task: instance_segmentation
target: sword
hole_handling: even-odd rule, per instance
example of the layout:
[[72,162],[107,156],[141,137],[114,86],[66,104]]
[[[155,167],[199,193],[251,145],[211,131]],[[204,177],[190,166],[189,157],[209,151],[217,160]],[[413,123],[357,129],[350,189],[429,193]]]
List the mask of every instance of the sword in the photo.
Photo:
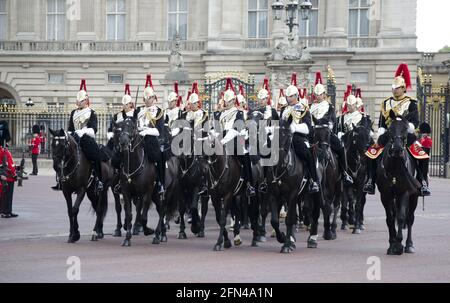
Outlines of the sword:
[[137,107],[138,100],[139,88],[139,84],[138,87],[136,94],[136,98],[135,107]]

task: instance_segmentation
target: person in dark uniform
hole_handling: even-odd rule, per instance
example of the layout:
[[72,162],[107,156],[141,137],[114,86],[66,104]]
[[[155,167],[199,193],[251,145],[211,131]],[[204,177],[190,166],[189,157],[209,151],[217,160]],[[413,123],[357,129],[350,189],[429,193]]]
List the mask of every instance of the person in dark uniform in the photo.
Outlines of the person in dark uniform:
[[313,131],[310,111],[309,113],[308,106],[303,102],[299,102],[299,91],[296,85],[296,75],[293,74],[290,86],[287,87],[286,94],[288,105],[281,110],[281,119],[287,121],[291,118],[292,119],[291,126],[291,131],[293,134],[292,143],[294,147],[294,150],[297,155],[306,165],[310,178],[309,193],[315,193],[319,192],[318,177],[315,163],[308,137]]
[[31,146],[31,153],[33,169],[31,174],[29,175],[37,175],[38,173],[38,169],[37,160],[40,153],[41,146],[40,127],[37,125],[33,125],[32,131],[33,133],[33,139],[32,137],[30,148]]
[[[328,126],[332,131],[336,122],[336,115],[334,107],[329,102],[326,97],[326,92],[325,87],[322,83],[322,79],[319,71],[316,75],[316,84],[314,88],[314,92],[316,99],[314,103],[311,106],[310,112],[311,112],[313,121],[313,125],[324,125]],[[345,185],[349,185],[353,184],[352,177],[348,174],[347,169],[347,163],[345,155],[345,148],[336,134],[330,131],[330,146],[332,151],[337,155],[338,161],[342,171],[343,179]]]
[[406,95],[407,88],[411,88],[411,81],[408,65],[402,62],[397,69],[392,86],[392,96],[385,100],[381,104],[381,111],[379,123],[378,136],[377,144],[373,145],[366,154],[369,158],[368,165],[368,180],[363,190],[371,195],[375,194],[375,183],[376,177],[377,159],[382,152],[389,140],[389,136],[386,131],[391,124],[390,112],[393,111],[398,116],[403,116],[409,122],[409,126],[407,140],[408,149],[413,156],[418,161],[417,170],[417,177],[421,185],[419,193],[422,196],[428,196],[431,194],[427,183],[428,161],[429,157],[417,141],[417,137],[415,131],[419,124],[419,113],[417,105],[417,101]]
[[157,169],[157,177],[159,188],[159,194],[163,195],[165,191],[165,166],[163,162],[161,143],[163,136],[165,115],[163,110],[154,103],[157,102],[157,97],[155,93],[150,73],[147,77],[145,86],[143,99],[146,106],[139,107],[136,112],[138,120],[138,128],[142,137],[144,137],[144,150],[150,162],[156,163]]
[[13,218],[19,216],[12,212],[12,207],[14,187],[14,183],[17,179],[16,171],[14,162],[12,156],[6,147],[6,143],[10,140],[10,135],[7,122],[5,121],[0,121],[0,213],[2,218]]
[[[249,116],[253,119],[257,118],[260,120],[265,120],[267,125],[264,130],[258,130],[258,134],[260,131],[264,131],[267,136],[268,134],[267,143],[267,147],[270,148],[271,146],[271,137],[273,137],[274,130],[274,126],[272,125],[272,121],[279,120],[279,116],[276,110],[272,107],[271,102],[270,90],[269,85],[269,79],[265,77],[262,89],[259,90],[257,98],[258,98],[258,108],[250,112]],[[268,189],[267,178],[268,170],[268,166],[263,166],[263,173],[264,177],[258,189],[259,192],[263,193],[267,193]],[[263,158],[270,158],[270,154],[265,156],[259,155]],[[258,126],[259,129],[259,123]]]
[[86,88],[86,81],[82,79],[79,92],[77,94],[76,104],[78,108],[71,112],[69,120],[68,132],[74,137],[79,144],[85,156],[91,163],[95,174],[96,188],[97,192],[103,190],[103,186],[101,168],[101,154],[100,149],[95,140],[95,134],[97,133],[98,125],[98,121],[97,116],[94,110],[90,108],[90,103]]

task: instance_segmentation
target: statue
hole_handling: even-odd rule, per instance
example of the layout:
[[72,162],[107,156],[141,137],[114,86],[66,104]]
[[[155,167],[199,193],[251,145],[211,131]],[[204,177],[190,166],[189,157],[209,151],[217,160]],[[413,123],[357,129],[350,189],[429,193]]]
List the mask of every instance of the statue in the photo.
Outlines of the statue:
[[169,58],[170,71],[173,72],[182,71],[184,68],[184,61],[182,56],[180,52],[180,44],[181,38],[180,36],[177,32],[173,40],[171,51]]

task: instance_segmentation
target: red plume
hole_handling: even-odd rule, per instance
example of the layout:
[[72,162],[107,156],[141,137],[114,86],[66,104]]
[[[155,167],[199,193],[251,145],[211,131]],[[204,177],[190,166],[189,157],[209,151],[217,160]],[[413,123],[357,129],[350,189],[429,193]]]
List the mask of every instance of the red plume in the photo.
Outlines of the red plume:
[[154,87],[153,86],[151,74],[147,74],[145,87],[146,89],[149,85],[153,90]]
[[279,95],[279,97],[285,97],[284,90],[283,88],[280,88]]
[[291,77],[291,85],[293,85],[297,87],[297,74],[294,72]]
[[302,89],[304,90],[299,90],[299,97],[300,99],[304,99],[306,94],[306,89]]
[[241,83],[239,86],[239,95],[240,93],[243,97],[245,95],[244,88],[244,87]]
[[176,106],[179,107],[181,107],[182,101],[182,96],[178,96],[177,102]]
[[345,101],[350,94],[351,96],[352,90],[353,88],[351,84],[349,84],[348,86],[347,84],[347,89],[346,94],[348,94],[344,97]]
[[359,87],[356,91],[356,97],[362,98],[361,94],[361,90]]
[[229,89],[231,89],[236,95],[236,92],[231,78],[227,78],[226,83],[225,91]]
[[411,83],[411,78],[409,69],[407,64],[405,63],[401,63],[398,67],[396,73],[395,72],[395,77],[396,77],[400,76],[404,78],[407,90],[408,88],[412,88]]
[[87,91],[86,86],[86,81],[85,79],[81,79],[80,89],[78,90],[83,90]]
[[269,80],[268,78],[264,78],[263,88],[267,90],[268,92],[269,97],[268,100],[267,105],[271,105],[271,97],[269,85]]
[[192,93],[191,91],[188,91],[187,100],[186,98],[186,103],[189,103],[189,99]]
[[349,92],[349,87],[351,88],[350,84],[348,87],[347,85],[347,90],[344,94],[344,100],[342,110],[342,114],[346,114],[348,112],[347,99],[350,94],[351,94],[351,89]]
[[178,82],[174,82],[174,92],[178,95],[179,95]]
[[131,95],[130,89],[130,85],[127,83],[125,86],[125,95]]
[[316,72],[316,76],[315,85],[316,85],[320,83],[321,84],[323,84],[321,73],[322,72]]

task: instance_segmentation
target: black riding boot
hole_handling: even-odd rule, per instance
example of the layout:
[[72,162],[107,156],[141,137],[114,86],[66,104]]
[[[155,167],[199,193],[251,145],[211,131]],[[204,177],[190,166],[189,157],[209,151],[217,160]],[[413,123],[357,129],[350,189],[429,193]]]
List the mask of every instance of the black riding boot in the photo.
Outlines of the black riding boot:
[[159,194],[163,194],[165,191],[165,164],[162,160],[157,162],[158,174],[159,192]]
[[309,176],[311,177],[311,181],[308,189],[309,193],[315,193],[319,192],[319,182],[317,174],[317,172],[313,156],[312,155],[312,151],[308,150],[309,152],[304,156],[306,156],[306,160],[307,168],[309,172]]
[[258,190],[262,193],[267,193],[268,189],[267,178],[268,171],[267,173],[268,168],[267,166],[263,166],[263,173],[264,177],[263,181],[259,186]]
[[51,187],[52,190],[58,191],[62,190],[62,186],[60,180],[60,179],[57,175],[56,177],[56,185]]
[[247,188],[246,193],[248,197],[252,197],[256,195],[256,193],[255,189],[252,185],[253,182],[250,157],[249,158],[249,154],[247,154],[243,156],[244,164],[243,162],[245,174],[247,184]]
[[95,163],[93,163],[94,170],[96,177],[96,182],[97,188],[96,188],[98,192],[103,190],[103,184],[101,180],[102,180],[101,165],[101,161],[99,160],[100,161],[95,161]]
[[348,174],[347,169],[348,168],[346,159],[345,154],[345,150],[342,146],[338,151],[337,153],[338,155],[338,160],[342,170],[343,176],[344,185],[349,186],[353,184],[353,180],[351,176]]
[[418,160],[417,170],[419,182],[421,183],[421,186],[419,195],[422,196],[429,196],[432,194],[431,193],[428,186],[428,168],[429,162],[428,158],[423,160]]
[[368,159],[367,162],[367,172],[368,180],[364,186],[363,188],[363,192],[368,193],[369,195],[373,195],[375,194],[375,190],[376,170],[376,164],[377,160],[375,159]]

